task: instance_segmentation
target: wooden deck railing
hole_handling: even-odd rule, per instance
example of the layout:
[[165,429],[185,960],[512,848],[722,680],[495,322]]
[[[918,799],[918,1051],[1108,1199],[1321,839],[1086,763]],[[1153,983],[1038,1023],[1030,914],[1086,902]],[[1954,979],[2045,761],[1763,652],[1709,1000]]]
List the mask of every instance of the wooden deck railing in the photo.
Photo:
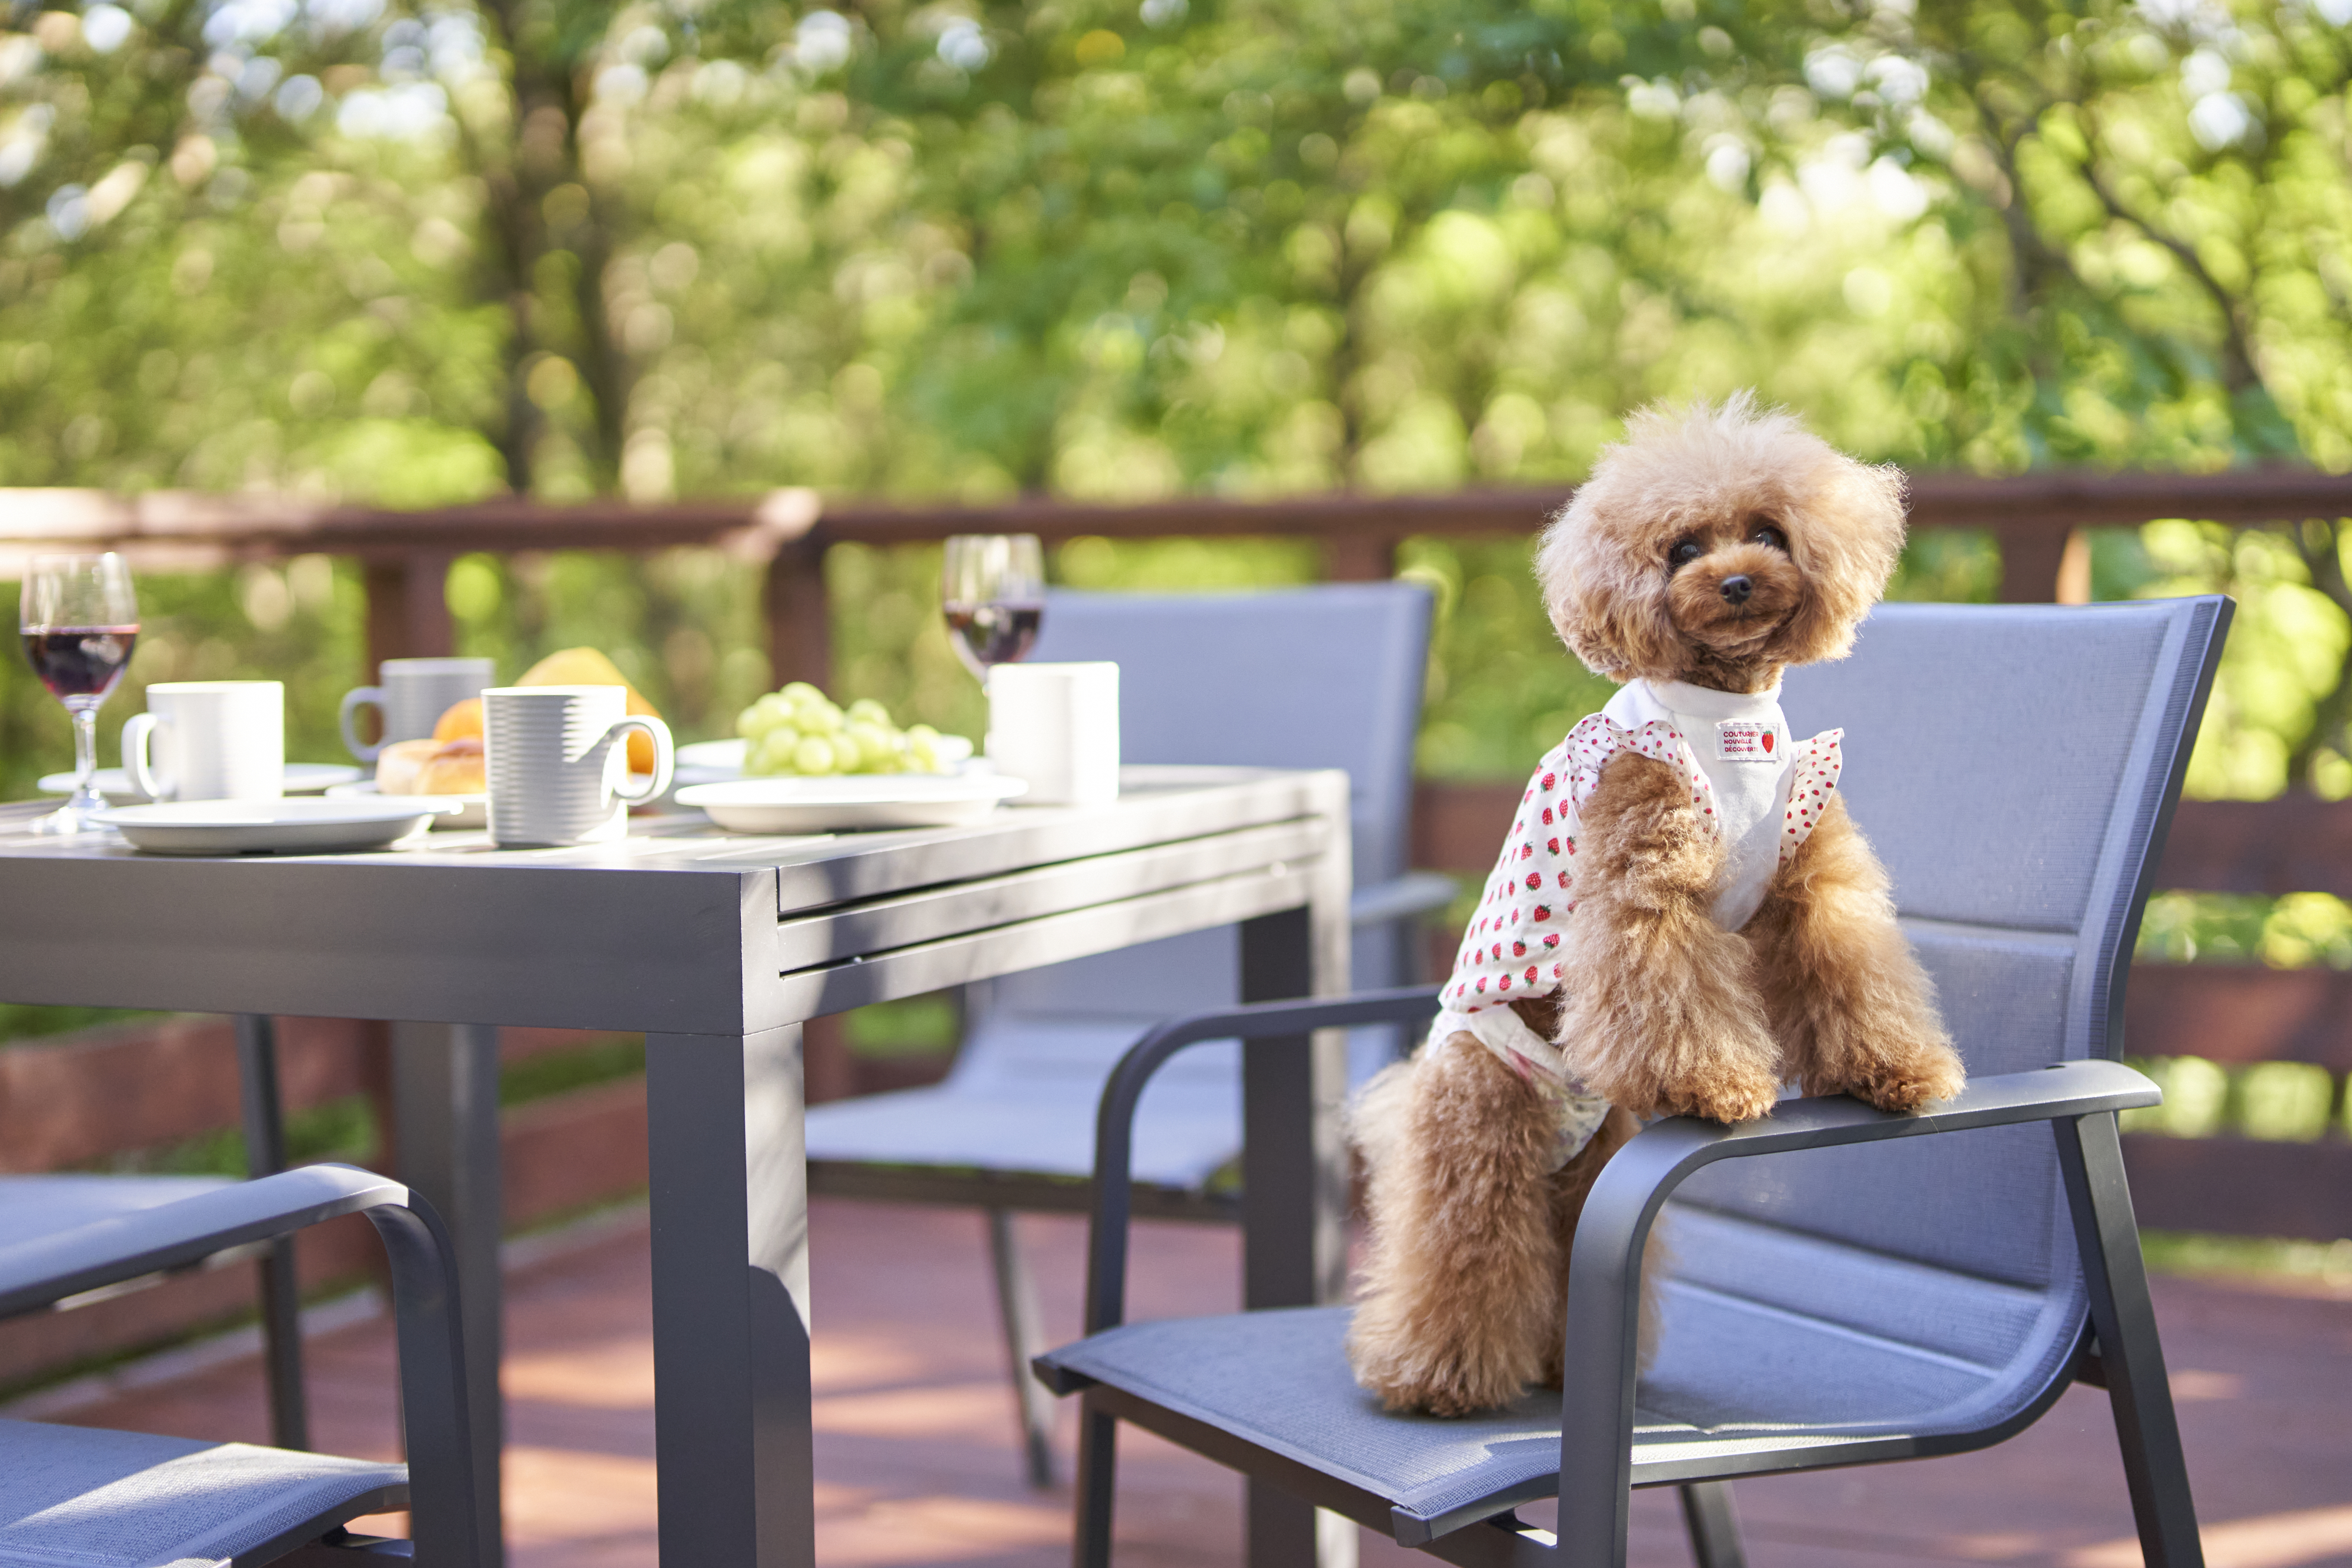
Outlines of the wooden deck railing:
[[[768,641],[775,678],[826,681],[832,656],[823,558],[832,545],[932,542],[956,533],[1027,531],[1046,538],[1284,537],[1320,542],[1330,579],[1364,580],[1389,575],[1405,538],[1526,536],[1567,498],[1566,487],[1422,497],[1324,496],[1260,500],[1182,499],[1122,507],[1029,499],[974,507],[889,506],[824,499],[807,490],[646,506],[608,501],[552,505],[508,498],[415,513],[272,497],[0,490],[0,576],[29,551],[64,547],[121,549],[148,570],[190,570],[319,552],[356,559],[365,570],[369,659],[449,653],[453,631],[443,593],[447,567],[461,553],[719,548],[764,573]],[[2038,475],[2002,479],[1924,475],[1911,484],[1913,528],[1984,529],[1999,543],[2004,601],[2078,601],[2088,594],[2086,529],[2182,517],[2250,527],[2352,516],[2352,476],[2263,469],[2211,475]],[[2352,1071],[2352,976],[2195,966],[2145,968],[2135,983],[2126,1027],[2135,1052],[2198,1055],[2232,1062],[2296,1059]],[[2338,1127],[2317,1144],[2250,1146],[2234,1140],[2131,1140],[2143,1219],[2154,1225],[2330,1238],[2352,1234],[2352,1147]],[[2179,813],[2158,882],[2168,888],[2251,893],[2326,891],[2352,897],[2352,806],[2297,799],[2259,803],[2187,803]],[[1428,783],[1419,794],[1416,864],[1475,876],[1485,873],[1517,787]]]
[[[679,546],[719,547],[766,572],[770,652],[777,678],[823,679],[831,664],[822,557],[834,543],[908,544],[973,532],[1033,532],[1052,542],[1074,538],[1279,537],[1320,541],[1330,579],[1360,581],[1391,575],[1398,545],[1410,537],[1507,537],[1530,533],[1572,493],[1563,487],[1426,496],[1313,496],[1256,500],[1192,498],[1119,506],[1028,499],[981,506],[892,506],[824,499],[807,490],[643,506],[615,501],[551,504],[507,498],[416,512],[264,496],[203,496],[170,491],[129,497],[86,490],[0,490],[0,575],[29,550],[63,545],[121,549],[150,569],[203,569],[234,561],[321,552],[358,559],[366,571],[370,659],[448,653],[452,631],[442,592],[447,564],[461,553],[572,549],[647,551]],[[2180,517],[2252,526],[2352,516],[2352,477],[2285,469],[2195,476],[2044,474],[2005,478],[1927,475],[1911,482],[1913,528],[1984,529],[2000,544],[2003,601],[2077,601],[2088,588],[2080,530]]]

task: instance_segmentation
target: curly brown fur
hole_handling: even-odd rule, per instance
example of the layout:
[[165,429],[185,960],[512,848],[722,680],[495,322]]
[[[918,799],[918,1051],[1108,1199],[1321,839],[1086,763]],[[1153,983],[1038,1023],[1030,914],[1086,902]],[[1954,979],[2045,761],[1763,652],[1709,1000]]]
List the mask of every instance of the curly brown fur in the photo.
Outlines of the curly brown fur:
[[[1591,1188],[1612,1156],[1641,1129],[1638,1121],[1624,1110],[1613,1107],[1587,1145],[1549,1177],[1548,1195],[1554,1229],[1557,1271],[1550,1287],[1551,1313],[1544,1333],[1544,1367],[1538,1380],[1544,1386],[1558,1386],[1561,1381],[1566,1333],[1566,1301],[1573,1238]],[[1637,1364],[1646,1370],[1655,1338],[1654,1293],[1647,1288],[1663,1256],[1662,1229],[1654,1227],[1651,1246],[1645,1250],[1643,1275],[1644,1285]]]
[[1453,1416],[1507,1403],[1545,1375],[1548,1345],[1558,1341],[1555,1289],[1561,1269],[1548,1190],[1557,1121],[1550,1102],[1466,1032],[1456,1032],[1380,1075],[1361,1092],[1355,1112],[1357,1140],[1368,1162],[1367,1207],[1375,1241],[1361,1276],[1347,1349],[1357,1380],[1391,1408]]
[[[1536,567],[1553,623],[1567,645],[1592,670],[1614,679],[1684,680],[1726,691],[1750,693],[1769,688],[1784,665],[1833,659],[1849,651],[1857,623],[1882,592],[1899,555],[1904,536],[1903,480],[1897,470],[1858,464],[1809,434],[1784,411],[1760,412],[1744,392],[1717,408],[1644,410],[1628,421],[1628,440],[1605,451],[1591,476],[1543,534]],[[1743,605],[1725,602],[1719,586],[1734,574],[1750,576],[1758,588]],[[1685,540],[1700,547],[1699,559],[1676,568],[1668,558]]]
[[1777,1098],[1782,1076],[1748,943],[1713,922],[1707,905],[1723,850],[1690,808],[1688,788],[1676,770],[1646,757],[1626,754],[1609,763],[1584,808],[1582,895],[1565,928],[1562,949],[1566,981],[1557,1037],[1579,1075],[1591,1090],[1635,1115],[1692,1114],[1727,1124],[1764,1114]]
[[[1555,1119],[1544,1097],[1467,1033],[1457,1033],[1378,1075],[1354,1103],[1351,1131],[1369,1166],[1367,1201],[1374,1244],[1361,1275],[1347,1349],[1358,1383],[1381,1396],[1385,1407],[1452,1416],[1509,1403],[1531,1385],[1558,1387],[1561,1379],[1567,1286],[1574,1233],[1591,1186],[1609,1159],[1640,1129],[1633,1116],[1614,1108],[1586,1146],[1557,1171],[1549,1171]],[[1474,1131],[1485,1143],[1478,1159],[1430,1159],[1431,1150],[1460,1147],[1432,1140]],[[1637,1359],[1645,1366],[1655,1340],[1654,1294],[1645,1289]],[[1646,1288],[1665,1253],[1655,1229],[1642,1270]]]
[[1906,1112],[1959,1091],[1965,1071],[1935,1009],[1932,981],[1921,970],[1897,925],[1885,874],[1839,798],[1832,794],[1811,836],[1775,877],[1765,902],[1745,930],[1758,955],[1764,1002],[1785,1063],[1808,1094],[1851,1093],[1885,1110]]

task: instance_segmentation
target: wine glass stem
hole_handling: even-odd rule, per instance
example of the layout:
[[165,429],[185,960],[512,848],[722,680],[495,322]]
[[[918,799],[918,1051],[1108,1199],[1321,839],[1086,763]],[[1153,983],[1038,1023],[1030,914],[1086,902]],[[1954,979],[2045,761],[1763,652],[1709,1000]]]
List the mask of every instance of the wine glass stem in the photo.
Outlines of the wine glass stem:
[[78,706],[71,712],[76,747],[76,782],[71,804],[77,809],[90,809],[100,804],[92,782],[97,767],[96,726],[96,709],[89,706]]

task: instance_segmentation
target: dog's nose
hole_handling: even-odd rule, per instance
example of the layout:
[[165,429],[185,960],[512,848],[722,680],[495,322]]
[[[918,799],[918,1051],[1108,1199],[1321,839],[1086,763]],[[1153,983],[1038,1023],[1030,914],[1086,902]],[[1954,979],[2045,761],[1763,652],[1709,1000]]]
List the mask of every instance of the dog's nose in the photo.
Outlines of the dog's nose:
[[1734,606],[1742,605],[1748,600],[1753,591],[1753,583],[1748,576],[1742,574],[1727,578],[1719,584],[1722,596]]

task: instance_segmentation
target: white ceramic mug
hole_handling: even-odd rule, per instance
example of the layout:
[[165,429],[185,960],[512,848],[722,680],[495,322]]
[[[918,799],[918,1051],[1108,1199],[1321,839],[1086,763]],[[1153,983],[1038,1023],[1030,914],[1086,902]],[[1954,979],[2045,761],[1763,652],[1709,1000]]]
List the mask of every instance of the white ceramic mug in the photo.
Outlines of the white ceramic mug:
[[[483,690],[489,834],[501,846],[552,846],[598,841],[625,835],[627,806],[659,797],[670,783],[676,757],[671,734],[661,719],[625,714],[626,688],[615,685],[550,685]],[[655,774],[646,788],[629,789],[625,738],[634,729],[652,739],[656,756]]]
[[146,688],[147,711],[128,720],[120,737],[122,763],[135,787],[154,800],[268,800],[282,797],[284,768],[284,687],[277,681],[155,683]]
[[1115,663],[1003,664],[989,672],[990,724],[987,752],[997,772],[1029,784],[1024,804],[1101,804],[1118,798],[1119,758],[1118,666]]
[[[389,744],[431,737],[441,716],[458,703],[477,695],[496,682],[495,665],[486,658],[412,658],[383,661],[379,668],[379,685],[347,691],[342,700],[338,721],[345,746],[358,760],[373,762]],[[372,706],[379,710],[382,737],[373,746],[358,741],[354,720],[360,708]]]

